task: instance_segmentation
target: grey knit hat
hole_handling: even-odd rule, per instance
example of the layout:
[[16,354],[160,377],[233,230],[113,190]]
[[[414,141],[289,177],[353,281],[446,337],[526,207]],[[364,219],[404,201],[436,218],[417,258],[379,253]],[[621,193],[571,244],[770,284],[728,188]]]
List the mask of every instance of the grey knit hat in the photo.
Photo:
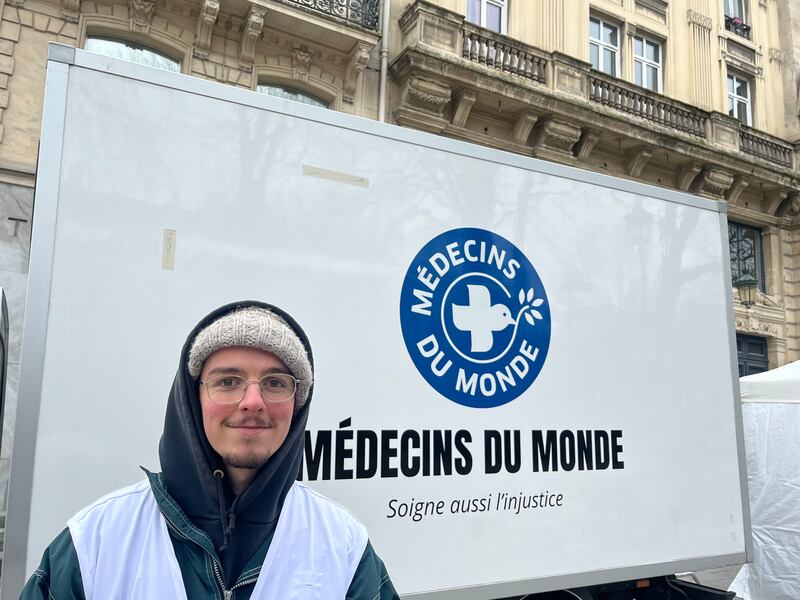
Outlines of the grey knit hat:
[[251,306],[226,314],[210,324],[197,334],[190,349],[187,368],[190,374],[195,380],[199,377],[205,360],[216,351],[224,348],[238,346],[257,348],[272,353],[284,362],[294,376],[299,380],[295,396],[295,406],[299,408],[305,404],[313,379],[312,367],[305,348],[301,340],[291,327],[279,316],[264,308]]

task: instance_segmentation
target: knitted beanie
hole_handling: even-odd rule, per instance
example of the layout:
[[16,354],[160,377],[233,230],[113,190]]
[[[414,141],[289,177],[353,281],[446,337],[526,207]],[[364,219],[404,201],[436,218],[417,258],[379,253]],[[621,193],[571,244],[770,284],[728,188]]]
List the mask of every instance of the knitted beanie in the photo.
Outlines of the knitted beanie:
[[238,346],[256,348],[273,354],[283,361],[298,381],[294,404],[298,408],[305,404],[313,379],[312,367],[305,348],[301,340],[291,327],[279,316],[264,308],[251,306],[228,313],[211,323],[198,333],[193,342],[189,354],[187,367],[190,375],[195,379],[199,377],[205,360],[216,351],[224,348]]

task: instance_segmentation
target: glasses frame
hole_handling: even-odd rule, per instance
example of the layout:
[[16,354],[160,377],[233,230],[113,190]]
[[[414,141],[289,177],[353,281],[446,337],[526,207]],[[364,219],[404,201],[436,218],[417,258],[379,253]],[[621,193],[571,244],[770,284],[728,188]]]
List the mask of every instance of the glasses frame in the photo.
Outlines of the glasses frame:
[[[250,385],[253,383],[259,384],[259,394],[263,402],[268,405],[273,404],[282,404],[294,398],[297,392],[298,386],[302,380],[298,379],[289,373],[270,373],[258,379],[242,381],[244,386],[241,398],[234,402],[223,402],[215,400],[208,386],[212,381],[216,381],[220,379],[238,377],[237,375],[223,375],[213,378],[211,381],[207,380],[199,382],[205,389],[210,402],[220,405],[227,406],[239,405],[245,398]],[[279,400],[265,398],[260,385],[261,381],[269,377],[273,377],[277,375],[286,376],[291,378],[295,383],[293,392],[288,396]]]

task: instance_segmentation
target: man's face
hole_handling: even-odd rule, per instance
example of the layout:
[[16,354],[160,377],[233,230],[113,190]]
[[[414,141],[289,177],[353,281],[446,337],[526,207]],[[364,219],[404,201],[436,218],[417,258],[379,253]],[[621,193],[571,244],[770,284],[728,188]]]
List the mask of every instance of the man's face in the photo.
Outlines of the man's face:
[[[280,447],[288,434],[294,409],[294,399],[279,403],[266,403],[262,400],[258,383],[252,383],[247,388],[244,399],[238,404],[218,404],[210,401],[206,386],[200,386],[200,396],[205,434],[211,446],[223,459],[229,469],[259,469]],[[201,382],[220,375],[235,375],[250,381],[257,381],[265,375],[277,372],[290,373],[285,364],[275,355],[259,349],[243,347],[228,347],[215,352],[205,361],[200,378]]]

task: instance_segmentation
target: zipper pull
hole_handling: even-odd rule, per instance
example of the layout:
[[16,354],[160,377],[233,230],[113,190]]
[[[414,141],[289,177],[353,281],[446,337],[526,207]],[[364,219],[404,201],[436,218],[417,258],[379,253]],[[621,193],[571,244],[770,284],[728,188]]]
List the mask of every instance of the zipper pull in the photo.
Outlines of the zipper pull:
[[233,590],[223,590],[224,600],[231,600],[233,597]]

